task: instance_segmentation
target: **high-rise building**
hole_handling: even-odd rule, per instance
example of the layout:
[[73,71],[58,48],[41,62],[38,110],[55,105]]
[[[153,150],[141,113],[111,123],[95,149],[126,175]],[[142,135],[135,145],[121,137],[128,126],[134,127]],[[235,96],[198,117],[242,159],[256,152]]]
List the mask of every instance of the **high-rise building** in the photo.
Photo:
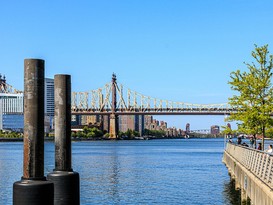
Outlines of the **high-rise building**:
[[45,79],[45,115],[50,116],[54,116],[54,79],[46,78]]
[[211,126],[211,134],[214,134],[215,135],[220,133],[220,127],[218,125],[215,125]]
[[143,134],[144,128],[144,116],[142,115],[120,115],[119,118],[119,129],[121,132],[125,132],[129,130],[134,130],[138,132],[139,132],[140,136],[144,135]]
[[189,134],[190,132],[190,124],[188,122],[186,125],[186,131],[185,129],[186,134]]
[[103,131],[109,132],[110,130],[110,120],[109,115],[102,115],[102,127]]
[[174,126],[173,129],[173,135],[171,136],[177,137],[178,135],[178,131]]
[[81,119],[81,125],[88,125],[87,122],[87,115],[80,115]]
[[153,116],[149,115],[144,115],[144,128],[146,129],[150,129],[150,126],[153,121]]
[[81,115],[72,115],[71,118],[71,124],[72,126],[76,126],[81,125]]
[[139,131],[140,136],[143,136],[144,128],[144,115],[135,115],[135,129],[138,133]]
[[182,129],[178,129],[178,135],[181,136],[183,135],[183,130]]
[[167,127],[167,122],[163,121],[160,121],[160,126],[162,130],[165,130]]
[[86,120],[88,125],[94,125],[100,122],[100,116],[98,115],[87,115]]
[[46,78],[45,79],[45,91],[44,95],[45,105],[45,132],[49,132],[52,129],[54,129],[53,124],[54,126],[54,79]]
[[130,129],[131,130],[135,130],[135,115],[122,115],[120,116],[119,117],[119,129],[121,132],[125,132]]

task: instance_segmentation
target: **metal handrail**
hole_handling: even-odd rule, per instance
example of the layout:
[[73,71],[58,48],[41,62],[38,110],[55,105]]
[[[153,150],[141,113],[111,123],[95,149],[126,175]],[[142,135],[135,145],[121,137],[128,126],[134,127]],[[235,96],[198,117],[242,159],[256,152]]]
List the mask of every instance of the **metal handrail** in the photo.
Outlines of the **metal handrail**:
[[234,158],[242,165],[263,182],[272,189],[273,189],[273,155],[270,154],[263,151],[262,151],[247,147],[233,144],[231,143],[227,143],[226,150],[224,150]]

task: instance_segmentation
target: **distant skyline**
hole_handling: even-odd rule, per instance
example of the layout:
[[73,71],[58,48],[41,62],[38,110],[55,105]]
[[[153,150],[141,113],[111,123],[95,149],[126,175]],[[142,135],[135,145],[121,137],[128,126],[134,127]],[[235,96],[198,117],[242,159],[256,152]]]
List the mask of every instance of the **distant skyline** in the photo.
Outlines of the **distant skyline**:
[[[45,60],[46,78],[53,78],[55,74],[70,74],[72,78],[72,91],[86,91],[98,88],[111,81],[112,72],[116,73],[118,82],[131,89],[147,96],[181,102],[204,104],[225,103],[234,94],[228,84],[230,73],[238,69],[245,70],[244,62],[252,62],[251,53],[255,43],[259,46],[269,43],[269,51],[273,54],[273,30],[271,25],[273,21],[273,0],[258,1],[254,0],[177,0],[169,1],[165,0],[133,1],[103,0],[55,1],[28,0],[24,1],[5,1],[1,3],[0,12],[0,43],[0,73],[5,75],[9,84],[18,89],[23,89],[23,62],[25,58],[40,58]],[[167,121],[169,126],[185,129],[186,123],[191,123],[191,129],[209,129],[211,125],[225,125],[224,116],[153,116],[158,120]],[[236,123],[231,123],[233,128]]]

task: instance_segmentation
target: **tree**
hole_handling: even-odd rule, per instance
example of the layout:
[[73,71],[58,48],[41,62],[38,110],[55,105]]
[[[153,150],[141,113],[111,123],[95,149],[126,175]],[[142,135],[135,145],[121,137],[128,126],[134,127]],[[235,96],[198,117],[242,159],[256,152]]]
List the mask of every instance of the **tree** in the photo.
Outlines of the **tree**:
[[255,49],[252,53],[252,56],[256,62],[249,63],[245,63],[248,69],[248,72],[242,72],[239,70],[232,72],[230,75],[231,80],[229,82],[231,89],[237,91],[238,95],[233,95],[233,97],[229,98],[229,103],[232,107],[236,108],[237,112],[231,114],[228,120],[233,121],[239,121],[239,131],[247,131],[254,135],[258,134],[262,134],[262,147],[264,150],[264,139],[265,133],[267,128],[271,127],[273,122],[270,115],[273,110],[273,91],[271,79],[272,79],[272,75],[273,59],[272,55],[269,56],[268,45],[266,45],[259,47],[255,44]]
[[77,136],[76,132],[72,132],[71,135],[73,138],[76,138]]
[[95,138],[96,136],[94,132],[88,132],[87,134],[87,138]]
[[108,139],[110,135],[109,133],[105,133],[104,136],[104,138]]
[[228,136],[232,136],[234,133],[234,132],[229,126],[222,126],[221,128],[224,130],[220,133]]
[[130,139],[134,138],[133,137],[133,131],[130,129],[128,129],[125,133],[126,136]]
[[79,130],[76,134],[78,138],[82,138],[87,136],[86,135],[84,132],[80,131]]
[[138,132],[134,130],[133,131],[133,136],[138,137],[140,136],[139,132]]
[[86,135],[89,131],[89,128],[86,126],[84,126],[83,131]]

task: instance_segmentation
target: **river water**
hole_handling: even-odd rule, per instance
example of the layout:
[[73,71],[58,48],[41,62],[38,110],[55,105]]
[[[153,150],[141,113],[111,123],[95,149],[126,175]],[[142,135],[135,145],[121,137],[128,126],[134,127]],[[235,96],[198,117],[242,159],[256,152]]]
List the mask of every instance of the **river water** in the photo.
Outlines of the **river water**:
[[[73,162],[73,170],[79,172],[80,176],[81,201],[81,205],[98,204],[173,204],[196,205],[233,205],[240,204],[238,194],[233,188],[234,184],[231,182],[226,168],[222,161],[224,145],[223,139],[177,139],[175,140],[155,140],[133,141],[99,141],[77,142],[72,142]],[[0,204],[7,205],[12,203],[12,186],[15,181],[20,181],[22,174],[23,142],[2,142],[0,145]],[[54,169],[54,143],[50,142],[45,142],[45,176]]]

